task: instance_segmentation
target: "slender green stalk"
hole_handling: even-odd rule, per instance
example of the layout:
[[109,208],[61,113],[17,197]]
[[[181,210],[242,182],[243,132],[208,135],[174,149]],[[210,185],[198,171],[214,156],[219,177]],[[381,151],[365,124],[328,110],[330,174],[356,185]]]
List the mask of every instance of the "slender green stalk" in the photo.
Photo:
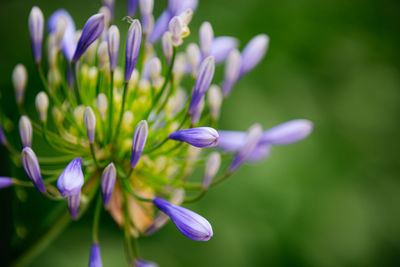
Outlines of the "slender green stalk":
[[205,196],[206,192],[206,190],[202,189],[202,191],[196,195],[193,196],[185,199],[184,202],[185,203],[193,203],[201,199]]
[[127,180],[128,179],[123,179],[122,181],[124,189],[126,189],[128,192],[130,194],[140,201],[151,202],[153,201],[153,199],[142,197],[136,194],[132,188]]
[[113,91],[114,87],[114,71],[111,71],[111,80],[109,94],[110,94],[109,101],[109,105],[108,112],[109,110],[108,117],[108,129],[107,140],[111,140],[112,131],[113,119],[113,109],[114,95]]
[[126,97],[128,89],[128,82],[125,82],[123,90],[122,102],[121,109],[118,122],[116,128],[116,132],[114,138],[115,141],[118,137],[120,132],[120,129],[122,121],[125,108]]

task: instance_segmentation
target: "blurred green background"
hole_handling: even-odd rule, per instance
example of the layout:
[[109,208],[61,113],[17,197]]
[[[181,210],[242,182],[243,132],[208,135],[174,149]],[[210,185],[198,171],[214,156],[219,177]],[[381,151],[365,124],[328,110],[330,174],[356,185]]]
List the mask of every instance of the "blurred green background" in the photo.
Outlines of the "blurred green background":
[[[171,223],[154,236],[142,239],[140,251],[143,257],[164,266],[400,266],[400,144],[399,140],[400,118],[400,39],[400,0],[289,0],[277,1],[255,0],[201,0],[191,25],[193,40],[197,40],[198,27],[205,19],[212,23],[216,35],[230,35],[238,37],[242,46],[253,36],[259,33],[267,33],[271,39],[270,48],[266,57],[258,67],[241,80],[224,106],[220,128],[246,130],[253,122],[260,122],[266,128],[291,119],[308,118],[316,124],[312,135],[302,142],[289,146],[275,147],[270,158],[260,164],[245,166],[230,180],[210,192],[201,202],[187,206],[206,217],[213,225],[214,237],[207,243],[198,243],[183,237]],[[65,8],[72,14],[78,27],[82,27],[87,17],[96,12],[100,6],[100,1],[57,0],[2,0],[0,4],[0,83],[2,98],[2,107],[9,116],[16,118],[10,74],[17,63],[26,63],[30,73],[27,97],[33,105],[35,94],[40,90],[38,77],[34,74],[27,28],[27,19],[31,6],[40,5],[46,17],[59,8]],[[78,223],[73,223],[50,247],[33,262],[32,266],[86,266],[89,256],[91,237],[91,213]],[[30,194],[26,204],[31,209],[24,215],[12,212],[17,204],[12,188],[0,192],[1,209],[0,226],[1,260],[5,266],[10,254],[10,241],[14,231],[10,216],[22,216],[19,225],[29,225],[34,219],[47,213],[47,200],[37,199],[38,194]],[[101,249],[104,266],[124,266],[125,259],[121,232],[109,216],[103,216],[101,227]],[[10,165],[5,150],[1,148],[1,175],[9,175]],[[117,20],[125,15],[125,1],[117,0],[116,15]],[[167,2],[156,0],[156,14]]]

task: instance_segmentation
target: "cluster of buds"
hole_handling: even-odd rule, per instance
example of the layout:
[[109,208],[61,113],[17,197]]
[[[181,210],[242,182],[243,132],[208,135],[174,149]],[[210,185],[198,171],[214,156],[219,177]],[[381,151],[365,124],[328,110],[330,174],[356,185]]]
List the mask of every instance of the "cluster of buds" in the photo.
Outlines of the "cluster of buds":
[[[220,111],[224,98],[228,97],[236,83],[262,60],[268,48],[269,38],[264,33],[255,37],[240,52],[236,38],[225,36],[215,37],[211,23],[205,22],[200,26],[198,43],[190,43],[183,49],[184,38],[190,34],[189,25],[198,0],[169,0],[167,8],[156,21],[153,15],[153,0],[128,1],[128,17],[124,20],[130,24],[125,43],[124,69],[118,66],[120,43],[120,29],[111,23],[114,16],[114,1],[107,0],[98,13],[89,18],[81,31],[76,29],[74,21],[66,10],[58,10],[48,18],[48,30],[46,51],[48,64],[47,77],[42,67],[45,20],[40,8],[33,7],[29,16],[29,29],[34,62],[43,84],[43,91],[38,92],[35,102],[37,114],[27,114],[24,109],[24,93],[27,86],[27,71],[21,63],[16,66],[12,75],[17,105],[21,115],[18,126],[21,145],[8,142],[7,136],[12,132],[8,118],[4,114],[0,128],[0,141],[14,156],[19,157],[30,182],[10,177],[0,177],[0,187],[19,186],[34,186],[44,195],[54,201],[66,200],[70,217],[75,220],[79,219],[92,202],[96,202],[93,223],[93,244],[90,255],[90,266],[102,266],[98,234],[101,210],[105,209],[124,230],[128,257],[132,266],[157,266],[140,258],[135,247],[135,239],[152,234],[171,220],[182,234],[195,241],[207,241],[214,235],[211,225],[205,218],[179,205],[199,200],[210,189],[228,178],[246,162],[262,160],[269,155],[272,146],[288,144],[299,141],[309,135],[314,125],[305,119],[293,120],[264,131],[256,122],[247,132],[218,130]],[[33,130],[37,131],[53,153],[49,156],[37,156],[38,144],[32,141]],[[189,179],[194,167],[204,162],[205,166],[203,182]],[[214,80],[214,71],[220,64],[225,66],[224,79],[220,83]],[[141,20],[132,18],[139,9]],[[157,41],[161,42],[161,50],[157,51]]]

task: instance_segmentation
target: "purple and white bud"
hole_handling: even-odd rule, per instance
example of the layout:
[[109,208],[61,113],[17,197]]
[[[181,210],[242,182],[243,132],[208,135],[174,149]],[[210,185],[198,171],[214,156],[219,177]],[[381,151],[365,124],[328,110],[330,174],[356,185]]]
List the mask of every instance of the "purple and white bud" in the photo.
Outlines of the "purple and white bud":
[[85,112],[83,117],[84,123],[86,130],[88,138],[90,144],[93,144],[94,142],[95,137],[96,119],[95,115],[91,107],[86,107]]
[[281,124],[265,131],[264,132],[260,141],[261,145],[262,144],[283,145],[293,143],[301,140],[305,138],[312,132],[313,128],[313,124],[311,121],[304,119],[295,119],[297,120],[292,120]]
[[81,166],[82,164],[82,159],[79,157],[72,160],[64,170],[57,180],[57,186],[60,192],[63,197],[70,197],[78,195],[84,183],[84,177]]
[[200,28],[199,35],[200,51],[201,49],[202,57],[204,58],[208,57],[210,55],[212,44],[214,37],[214,33],[212,28],[211,23],[207,22],[203,22]]
[[206,219],[190,210],[184,208],[170,203],[164,200],[159,198],[154,198],[153,202],[159,209],[169,216],[179,231],[187,237],[193,240],[198,241],[207,241],[213,236],[213,232],[212,227]]
[[100,249],[99,245],[97,243],[93,243],[95,244],[92,244],[90,255],[89,263],[89,267],[102,267],[102,262],[101,258]]
[[128,6],[127,8],[128,12],[128,16],[133,17],[135,15],[137,8],[139,0],[128,0]]
[[135,259],[134,265],[131,267],[159,267],[159,265],[153,262],[142,260],[144,259]]
[[230,93],[234,85],[239,78],[242,61],[240,52],[236,49],[235,49],[230,52],[230,53],[227,59],[225,67],[225,74],[224,81],[222,86],[223,92],[224,97],[227,97]]
[[108,206],[112,196],[114,189],[116,178],[116,169],[113,163],[110,163],[104,170],[102,174],[101,181],[101,189],[103,202],[104,206]]
[[0,189],[10,187],[13,183],[13,181],[11,177],[0,177]]
[[171,60],[173,55],[173,51],[172,34],[169,32],[165,32],[163,36],[162,37],[162,49],[165,57],[169,65],[170,63],[171,65]]
[[103,32],[105,25],[105,15],[103,14],[95,14],[88,19],[82,31],[82,33],[79,39],[75,52],[72,60],[76,62],[77,61],[79,60],[82,55],[89,47]]
[[220,114],[221,106],[222,106],[223,96],[220,87],[216,85],[211,85],[208,91],[207,96],[208,105],[209,107],[211,116],[213,120],[217,120],[219,118]]
[[173,140],[185,142],[193,146],[201,148],[206,147],[215,147],[218,143],[219,136],[217,131],[215,129],[208,127],[198,127],[196,128],[184,129],[170,134],[168,138]]
[[26,116],[24,115],[20,117],[19,124],[19,131],[21,142],[23,148],[27,147],[31,147],[32,141],[32,137],[33,133],[32,126],[30,119]]
[[235,171],[247,160],[258,144],[262,136],[262,128],[260,124],[253,124],[248,131],[245,144],[241,147],[239,151],[234,157],[228,171],[229,172],[231,173]]
[[14,69],[12,75],[12,80],[15,91],[15,95],[17,104],[20,105],[23,103],[25,91],[27,83],[28,75],[27,71],[24,65],[20,64],[18,64]]
[[80,196],[81,195],[80,191],[76,194],[71,196],[67,196],[67,204],[70,215],[74,220],[78,219],[79,212]]
[[223,62],[228,56],[230,52],[238,47],[238,40],[235,38],[227,36],[220,36],[213,39],[210,55],[214,57],[215,59],[215,63],[217,64]]
[[30,147],[26,147],[22,150],[21,157],[21,161],[24,169],[26,173],[34,185],[42,194],[46,194],[46,189],[42,179],[39,163],[37,158],[35,154],[31,148]]
[[138,123],[138,124],[135,129],[133,139],[132,145],[131,166],[132,170],[136,166],[141,156],[147,139],[148,133],[148,126],[147,121],[143,120]]
[[206,57],[208,58],[204,59],[200,66],[199,70],[193,90],[190,104],[188,112],[191,114],[196,110],[200,102],[207,90],[210,85],[214,75],[215,67],[214,58],[212,57]]
[[100,115],[101,120],[103,120],[104,121],[106,119],[108,106],[108,101],[106,95],[102,93],[101,93],[97,96],[96,101],[96,105]]
[[251,39],[242,52],[241,57],[242,55],[242,63],[240,71],[240,77],[247,73],[257,65],[265,55],[268,47],[269,42],[269,38],[268,36],[264,34],[260,34]]
[[187,58],[192,70],[192,73],[193,77],[196,77],[197,75],[199,65],[201,61],[201,53],[199,48],[197,44],[195,43],[190,43],[187,47],[186,52]]
[[118,55],[120,43],[120,33],[118,27],[114,25],[113,25],[109,28],[108,33],[108,50],[110,65],[111,70],[114,71],[117,65]]
[[35,63],[38,64],[41,62],[42,51],[42,47],[44,28],[44,17],[42,12],[39,7],[35,6],[31,8],[31,10],[28,21],[29,28],[32,48],[33,55]]
[[37,94],[35,101],[35,105],[38,112],[39,116],[41,122],[46,122],[47,120],[47,115],[49,104],[49,100],[47,94],[44,92],[42,91]]
[[172,36],[172,42],[173,46],[177,46],[176,47],[182,44],[182,35],[184,31],[184,26],[185,26],[182,20],[179,16],[176,16],[172,18],[169,23],[169,31],[171,32]]
[[202,188],[205,189],[209,188],[209,185],[210,187],[212,181],[217,173],[220,167],[221,161],[221,157],[219,153],[217,152],[213,152],[208,156],[205,168],[205,174],[203,179]]
[[128,33],[126,43],[126,51],[125,74],[125,82],[129,82],[136,64],[140,48],[142,35],[142,29],[139,20],[135,19],[132,23],[128,31]]

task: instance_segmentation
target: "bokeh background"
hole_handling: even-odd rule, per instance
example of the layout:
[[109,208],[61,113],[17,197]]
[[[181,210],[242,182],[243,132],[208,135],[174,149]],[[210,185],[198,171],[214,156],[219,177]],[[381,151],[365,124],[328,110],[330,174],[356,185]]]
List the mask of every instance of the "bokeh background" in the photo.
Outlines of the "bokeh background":
[[[142,239],[140,250],[143,258],[156,261],[162,266],[369,266],[400,266],[400,144],[399,140],[400,118],[400,44],[400,2],[396,0],[285,0],[279,1],[257,0],[200,0],[200,5],[191,24],[192,34],[191,40],[197,40],[198,26],[206,19],[212,23],[216,35],[236,35],[243,46],[251,37],[259,33],[267,33],[271,39],[270,48],[266,57],[258,67],[239,82],[230,98],[226,101],[222,115],[221,128],[246,130],[253,122],[260,122],[266,128],[291,119],[306,118],[315,122],[315,130],[308,139],[290,146],[275,147],[270,158],[259,164],[246,166],[223,185],[212,190],[201,202],[188,206],[206,217],[212,223],[215,235],[208,243],[197,243],[186,238],[170,223],[155,236]],[[82,27],[86,19],[100,8],[99,0],[0,0],[0,81],[2,109],[12,118],[17,119],[11,82],[11,73],[15,65],[21,62],[27,65],[30,73],[27,97],[33,104],[35,94],[41,89],[32,64],[27,26],[27,19],[31,6],[40,5],[46,17],[59,8],[65,8],[72,14],[78,27]],[[48,215],[49,202],[33,193],[23,196],[25,209],[19,204],[12,188],[0,191],[0,266],[7,266],[7,261],[13,254],[10,245],[15,236],[16,229],[21,234],[34,227],[38,217]],[[31,266],[87,266],[91,239],[91,212],[79,222],[73,224],[33,262]],[[109,216],[103,216],[101,224],[101,247],[104,266],[126,266],[121,232]],[[8,175],[11,168],[5,149],[1,148],[1,175]],[[125,15],[125,1],[117,0],[116,15],[117,21]],[[156,13],[159,14],[166,1],[156,0]]]

